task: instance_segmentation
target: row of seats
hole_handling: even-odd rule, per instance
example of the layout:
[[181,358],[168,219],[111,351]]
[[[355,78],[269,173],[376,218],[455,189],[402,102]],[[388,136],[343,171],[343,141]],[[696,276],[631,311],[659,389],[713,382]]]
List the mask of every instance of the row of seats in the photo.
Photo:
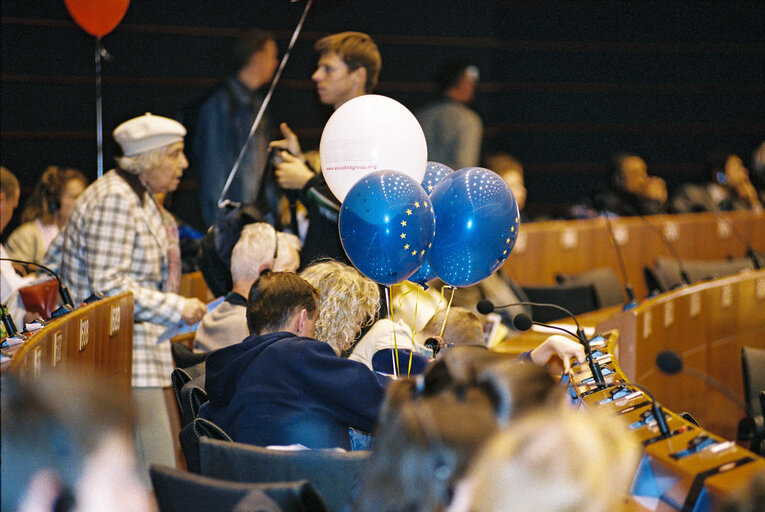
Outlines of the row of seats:
[[[613,269],[604,267],[577,274],[558,274],[556,278],[557,284],[550,286],[521,286],[531,302],[555,304],[566,308],[576,315],[626,302],[625,285]],[[741,271],[753,269],[753,261],[747,257],[722,260],[682,260],[682,266],[691,283],[719,278],[735,274]],[[660,257],[653,266],[643,268],[647,287],[653,295],[669,291],[682,285],[680,266],[676,259]],[[532,314],[535,321],[550,322],[563,318],[566,314],[550,308],[532,307]]]
[[[151,477],[161,512],[181,510],[199,510],[224,511],[232,499],[273,500],[279,507],[272,510],[317,510],[340,511],[344,509],[358,480],[362,464],[370,455],[369,451],[307,450],[289,451],[272,449],[234,442],[220,427],[208,420],[198,417],[199,407],[208,400],[204,389],[205,367],[202,362],[185,368],[176,368],[171,375],[182,427],[179,438],[189,472],[179,471],[159,466],[152,468]],[[192,498],[207,493],[221,495],[220,505],[205,509],[210,500],[201,496],[198,501]],[[182,492],[184,497],[180,502],[177,498]]]

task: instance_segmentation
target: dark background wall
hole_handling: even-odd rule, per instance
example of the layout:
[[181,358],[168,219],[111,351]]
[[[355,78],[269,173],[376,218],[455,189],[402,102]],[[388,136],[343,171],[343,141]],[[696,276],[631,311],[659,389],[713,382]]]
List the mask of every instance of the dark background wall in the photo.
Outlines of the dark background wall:
[[[748,164],[752,151],[765,137],[765,1],[658,1],[316,0],[272,102],[270,114],[275,121],[286,120],[299,134],[305,148],[317,147],[322,127],[331,112],[318,104],[309,78],[316,60],[311,46],[321,35],[344,30],[367,31],[378,43],[384,60],[378,91],[414,109],[436,93],[431,79],[436,66],[446,58],[468,58],[478,65],[482,73],[475,106],[486,126],[485,152],[500,150],[512,152],[525,164],[531,208],[551,208],[553,203],[580,200],[604,183],[608,160],[615,151],[630,150],[645,156],[650,173],[664,176],[671,188],[682,181],[702,181],[706,153],[720,144],[732,147]],[[27,193],[48,164],[72,165],[96,176],[94,40],[71,20],[62,0],[2,0],[0,162],[18,175]],[[276,31],[282,53],[305,5],[284,0],[230,1],[177,1],[133,0],[122,23],[103,41],[113,60],[103,63],[105,169],[110,168],[114,146],[109,133],[119,122],[148,111],[170,116],[214,85],[227,72],[227,51],[242,28],[259,27]]]

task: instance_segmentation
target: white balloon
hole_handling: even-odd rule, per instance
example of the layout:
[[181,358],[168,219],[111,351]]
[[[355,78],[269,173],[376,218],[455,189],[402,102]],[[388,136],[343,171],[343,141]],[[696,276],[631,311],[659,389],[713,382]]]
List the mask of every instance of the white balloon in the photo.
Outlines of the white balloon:
[[320,157],[323,175],[330,189],[341,203],[353,185],[366,175],[379,170],[392,170],[411,176],[418,184],[423,180],[427,163],[427,149],[425,137],[421,127],[413,114],[400,103],[388,97],[368,94],[349,100],[338,108],[329,119],[323,131],[320,143]]

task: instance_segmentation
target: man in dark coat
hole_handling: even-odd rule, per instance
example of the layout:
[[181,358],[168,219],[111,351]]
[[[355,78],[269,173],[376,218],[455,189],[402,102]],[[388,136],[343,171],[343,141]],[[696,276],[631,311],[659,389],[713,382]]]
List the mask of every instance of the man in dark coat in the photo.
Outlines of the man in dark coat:
[[200,415],[216,423],[236,441],[263,446],[301,444],[310,448],[351,447],[348,427],[370,433],[375,425],[384,394],[386,377],[378,376],[361,363],[339,358],[330,346],[313,338],[317,309],[318,291],[296,274],[279,272],[262,275],[249,292],[247,318],[251,335],[240,343],[211,353],[206,363],[206,390],[210,401],[200,409]]

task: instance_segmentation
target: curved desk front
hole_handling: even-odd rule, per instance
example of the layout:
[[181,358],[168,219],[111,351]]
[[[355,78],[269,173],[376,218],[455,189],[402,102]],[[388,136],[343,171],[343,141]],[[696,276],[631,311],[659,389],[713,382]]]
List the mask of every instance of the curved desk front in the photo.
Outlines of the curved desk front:
[[97,385],[110,387],[129,402],[131,398],[132,351],[134,298],[132,292],[124,292],[112,297],[105,298],[79,308],[47,324],[41,329],[33,333],[25,343],[12,352],[12,358],[2,370],[18,373],[22,379],[44,377],[46,373],[60,369],[76,371],[79,375],[93,379]]

